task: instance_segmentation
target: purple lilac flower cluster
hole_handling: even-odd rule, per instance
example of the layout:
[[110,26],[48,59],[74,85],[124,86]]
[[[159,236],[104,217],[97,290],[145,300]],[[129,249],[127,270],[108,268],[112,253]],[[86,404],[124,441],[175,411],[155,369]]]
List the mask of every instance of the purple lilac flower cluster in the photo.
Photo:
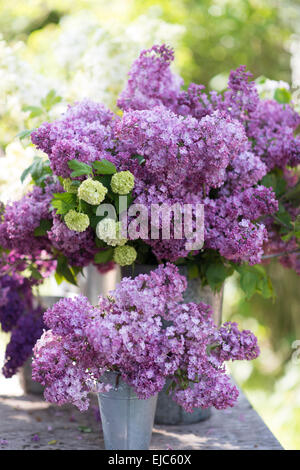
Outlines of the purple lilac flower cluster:
[[5,377],[9,378],[12,377],[31,355],[34,346],[37,340],[43,332],[44,326],[42,315],[43,311],[41,307],[36,307],[24,312],[22,310],[22,314],[16,324],[12,331],[11,337],[6,349],[5,356],[5,362],[2,370]]
[[[32,293],[32,286],[42,283],[44,278],[49,276],[53,271],[56,263],[46,257],[40,257],[36,260],[34,256],[27,256],[21,255],[16,249],[8,252],[4,251],[1,253],[0,274],[0,325],[2,330],[11,333],[11,337],[6,349],[4,366],[2,370],[5,377],[10,377],[16,373],[19,367],[23,365],[27,358],[31,355],[33,346],[43,330],[42,311],[41,307],[37,306]],[[25,276],[24,271],[29,269],[33,269],[39,272],[37,278]]]
[[70,230],[58,216],[54,216],[51,230],[47,232],[48,238],[51,243],[52,247],[62,253],[68,258],[69,262],[72,266],[85,266],[92,262],[97,249],[95,245],[94,238],[95,238],[91,228],[90,228],[84,232],[77,232]]
[[[42,262],[46,259],[51,259],[53,249],[70,259],[70,264],[81,267],[86,266],[93,261],[94,254],[97,250],[94,241],[95,237],[90,228],[87,232],[80,233],[69,230],[62,220],[55,215],[51,203],[54,193],[62,192],[62,186],[58,183],[47,184],[44,188],[38,186],[34,186],[32,191],[28,193],[19,200],[6,206],[3,216],[3,220],[0,224],[0,246],[5,249],[13,250],[20,255],[33,257]],[[47,220],[50,222],[51,228],[45,232],[45,235],[35,236],[34,231],[40,226],[41,222]]]
[[[151,49],[142,51],[138,60],[133,63],[129,75],[128,83],[126,88],[121,94],[118,100],[118,106],[125,111],[132,109],[141,110],[152,108],[156,106],[162,105],[172,109],[176,106],[178,97],[183,81],[180,77],[171,72],[169,67],[174,59],[174,54],[172,50],[164,45],[160,46],[154,45]],[[134,100],[134,108],[132,105]]]
[[0,275],[0,323],[3,331],[8,332],[12,330],[16,325],[23,312],[32,307],[31,285],[27,279],[15,273],[12,275]]
[[[99,104],[83,101],[70,108],[61,119],[51,124],[46,123],[32,134],[32,141],[49,155],[51,167],[56,175],[66,177],[71,175],[67,162],[74,158],[88,164],[98,159],[105,158],[113,162],[119,170],[130,170],[135,176],[134,202],[150,208],[151,204],[203,203],[205,207],[205,230],[207,235],[204,248],[218,250],[222,256],[235,262],[247,261],[253,264],[261,261],[264,243],[267,239],[267,231],[263,222],[258,223],[257,218],[274,213],[278,208],[274,192],[256,186],[274,164],[286,164],[297,160],[297,139],[293,139],[293,131],[299,123],[299,116],[289,107],[284,107],[275,102],[260,102],[255,85],[250,79],[251,75],[242,67],[231,73],[227,90],[222,96],[214,92],[206,94],[203,86],[191,84],[187,91],[182,90],[183,81],[169,69],[175,55],[171,49],[163,45],[143,51],[132,66],[127,86],[120,96],[118,104],[124,113],[121,119]],[[174,261],[188,255],[184,241],[177,240],[172,233],[171,240],[146,240],[158,260]],[[141,165],[137,159],[137,155],[145,159]],[[282,140],[286,142],[283,157]],[[160,217],[158,229],[163,225]],[[234,210],[229,209],[234,200]],[[223,210],[225,198],[227,209]],[[246,197],[249,204],[243,204]]]
[[33,379],[45,385],[45,397],[48,401],[60,404],[71,402],[83,411],[89,406],[88,392],[92,390],[105,391],[111,386],[100,381],[106,370],[115,370],[127,384],[133,387],[138,397],[144,399],[156,394],[164,387],[167,377],[173,381],[172,398],[189,412],[200,406],[205,407],[214,406],[220,410],[234,405],[239,393],[225,372],[224,361],[240,359],[255,359],[259,353],[256,337],[250,331],[239,331],[235,323],[226,323],[219,329],[213,324],[211,308],[204,304],[182,304],[182,295],[186,287],[186,278],[179,275],[178,268],[171,264],[161,265],[148,275],[140,275],[134,279],[124,278],[108,298],[100,297],[97,307],[92,307],[83,295],[73,299],[62,299],[44,314],[44,320],[49,330],[42,335],[34,348]]
[[11,338],[6,348],[4,365],[2,370],[5,377],[9,378],[15,374],[20,366],[22,366],[32,352],[32,348],[42,332],[43,328],[42,312],[40,307],[34,307],[32,291],[32,285],[34,281],[21,275],[19,271],[25,268],[27,262],[14,253],[7,255],[3,255],[0,271],[0,325],[2,330],[6,332],[11,332]]
[[[274,191],[261,182],[268,172],[278,169],[285,172],[287,165],[295,166],[300,162],[299,136],[293,135],[300,123],[300,117],[291,106],[280,104],[272,100],[261,101],[250,73],[242,66],[230,74],[227,90],[222,95],[215,92],[208,93],[202,85],[191,84],[186,91],[182,89],[183,80],[170,70],[175,55],[169,47],[157,45],[142,52],[131,68],[127,85],[117,101],[124,113],[121,119],[102,105],[85,100],[69,108],[62,118],[52,123],[45,123],[32,133],[32,142],[47,154],[55,177],[70,178],[71,170],[68,164],[70,160],[91,164],[102,159],[110,160],[119,170],[132,171],[135,181],[133,192],[134,202],[149,207],[153,204],[204,204],[205,220],[205,249],[217,250],[220,255],[233,262],[259,263],[266,248],[271,228],[265,219],[279,209]],[[8,207],[5,214],[4,226],[0,224],[0,245],[4,238],[11,240],[22,238],[31,249],[33,244],[48,243],[72,260],[76,258],[81,265],[88,264],[92,258],[92,242],[91,229],[81,236],[76,235],[72,244],[72,233],[63,226],[60,217],[54,217],[53,227],[45,238],[33,239],[31,228],[38,222],[38,218],[23,206],[29,203],[38,207],[38,189],[30,201],[25,198],[12,209]],[[189,256],[183,240],[179,240],[171,233],[171,240],[145,240],[158,260],[172,261]],[[16,208],[22,215],[27,214],[26,221],[17,228],[13,213]],[[77,237],[81,240],[78,245],[86,243],[86,260],[84,250],[73,251]],[[158,230],[163,225],[161,216],[158,222]],[[72,179],[83,179],[80,174]]]
[[[187,91],[182,90],[180,80],[169,70],[173,57],[171,50],[168,55],[165,46],[155,46],[151,50],[143,51],[131,68],[129,81],[117,104],[126,112],[123,120],[128,121],[128,115],[132,117],[132,125],[138,112],[138,123],[142,112],[149,118],[153,112],[154,120],[157,113],[157,105],[165,107],[178,117],[182,115],[187,123],[192,116],[202,127],[206,119],[214,117],[217,112],[227,116],[227,122],[230,118],[232,129],[240,124],[243,130],[238,132],[246,141],[245,146],[237,146],[237,152],[231,152],[230,157],[226,160],[226,150],[220,146],[221,158],[216,158],[212,172],[217,181],[206,181],[205,189],[206,199],[201,193],[199,186],[210,175],[207,167],[203,178],[197,174],[193,184],[193,174],[189,168],[188,188],[205,204],[206,230],[205,248],[217,249],[225,258],[238,262],[243,260],[252,263],[260,262],[264,250],[270,252],[272,247],[268,245],[268,238],[274,249],[273,231],[277,231],[277,238],[279,245],[281,238],[279,232],[280,226],[267,222],[266,216],[276,212],[278,208],[274,192],[261,189],[257,198],[257,185],[267,173],[274,170],[285,173],[288,167],[296,167],[300,162],[300,139],[296,131],[300,124],[300,116],[290,105],[278,103],[274,100],[260,100],[255,83],[251,79],[251,74],[242,66],[230,74],[227,90],[222,95],[215,92],[206,93],[203,85],[190,84]],[[139,151],[146,159],[145,169],[153,167],[163,156],[154,152],[149,159],[147,144],[143,147],[139,147]],[[283,264],[293,266],[299,265],[299,253],[279,259]],[[141,180],[138,189],[138,195],[144,191],[148,182],[144,174],[136,171],[135,176]],[[167,250],[163,241],[161,253],[158,247],[155,253],[161,259],[169,252],[176,258],[176,248]],[[172,85],[172,93],[168,100],[164,100],[168,79]],[[294,222],[298,213],[285,204],[285,208]],[[215,139],[225,143],[222,132],[216,127]],[[294,237],[283,251],[291,251],[291,245],[298,246]],[[206,160],[202,150],[197,155],[202,164]],[[260,223],[256,222],[255,214],[260,213]],[[173,248],[178,246],[178,240],[172,240]],[[136,136],[140,135],[144,130],[136,129]],[[244,204],[246,190],[249,204]],[[237,212],[235,208],[238,203],[241,209]],[[224,211],[225,196],[228,200]],[[210,190],[217,186],[218,192]],[[232,198],[235,206],[231,210]],[[152,79],[155,87],[151,88]],[[187,161],[191,157],[188,152]],[[117,127],[123,127],[121,122]],[[182,251],[177,254],[182,257]]]
[[89,99],[70,107],[60,120],[51,123],[45,123],[38,129],[32,133],[32,142],[39,148],[49,155],[50,164],[54,174],[61,177],[66,178],[70,176],[71,171],[67,164],[69,160],[76,159],[84,163],[88,163],[105,158],[111,159],[111,154],[107,150],[114,148],[113,133],[114,124],[113,117],[113,113],[103,105],[89,101]]
[[46,219],[50,220],[51,216],[49,210],[53,192],[59,191],[57,187],[52,185],[47,185],[44,190],[38,186],[34,186],[32,191],[28,193],[19,200],[6,206],[3,218],[3,222],[0,225],[0,244],[3,248],[12,250],[15,249],[25,255],[31,255],[40,253],[43,250],[49,249],[49,243],[45,237],[34,237],[34,230],[38,228],[42,219]]

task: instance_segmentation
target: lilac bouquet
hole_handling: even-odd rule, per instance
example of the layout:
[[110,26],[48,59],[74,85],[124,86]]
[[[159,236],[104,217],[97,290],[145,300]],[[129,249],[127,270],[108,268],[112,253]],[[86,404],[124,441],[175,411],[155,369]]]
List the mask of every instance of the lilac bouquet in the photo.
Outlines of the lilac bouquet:
[[[131,69],[127,86],[117,102],[124,113],[121,118],[99,104],[87,101],[75,104],[58,121],[46,123],[31,133],[32,142],[49,157],[44,161],[37,161],[25,174],[31,173],[34,184],[40,187],[32,196],[32,205],[24,200],[7,207],[0,231],[0,243],[4,248],[13,249],[21,236],[25,241],[23,252],[30,244],[42,245],[59,259],[57,276],[72,278],[84,266],[92,262],[105,270],[112,266],[113,261],[123,265],[139,262],[150,264],[162,262],[188,263],[192,272],[214,288],[219,286],[221,280],[215,278],[213,271],[222,272],[223,280],[236,269],[249,275],[249,267],[261,263],[265,252],[269,255],[284,243],[290,264],[297,269],[298,241],[298,189],[297,176],[289,170],[299,163],[299,137],[294,134],[300,122],[300,118],[290,105],[259,99],[255,84],[243,67],[231,73],[227,90],[222,96],[214,92],[206,94],[203,86],[191,84],[186,92],[182,88],[182,80],[171,72],[170,65],[173,59],[173,52],[165,46],[154,46],[151,50],[143,51]],[[172,229],[169,238],[136,232],[122,237],[120,226],[114,224],[115,236],[109,237],[97,233],[96,229],[103,216],[97,214],[98,204],[109,202],[120,212],[117,200],[121,194],[126,196],[128,203],[147,208],[164,203],[167,207],[203,204],[205,217],[203,248],[198,250],[187,249],[185,237],[178,238]],[[26,202],[27,213],[26,228],[10,219],[10,213],[20,210]],[[37,199],[41,197],[48,206],[48,212],[39,211]],[[157,224],[158,232],[162,227],[163,219],[162,215]],[[268,294],[266,284],[261,283],[261,290]],[[259,271],[250,270],[252,276]]]
[[[64,279],[75,284],[78,273],[93,262],[101,273],[111,269],[115,263],[124,266],[136,263],[152,265],[169,262],[187,265],[189,276],[216,290],[221,288],[226,278],[235,271],[239,273],[241,286],[249,299],[256,292],[267,298],[274,295],[271,282],[262,265],[274,257],[299,273],[300,189],[296,168],[300,161],[299,115],[295,111],[287,93],[277,93],[277,101],[260,99],[254,82],[243,66],[230,74],[227,90],[221,94],[214,92],[207,93],[202,85],[191,84],[184,90],[182,79],[173,73],[170,67],[175,55],[171,49],[163,45],[142,51],[130,70],[128,83],[117,102],[122,112],[115,114],[101,104],[87,100],[71,105],[59,120],[42,124],[39,128],[28,132],[34,145],[44,153],[44,157],[37,157],[23,175],[23,179],[30,175],[33,189],[20,200],[7,205],[0,216],[0,245],[5,266],[8,253],[14,253],[23,260],[31,279],[40,282],[53,269],[58,284]],[[189,230],[196,235],[202,230],[204,242],[195,248],[190,246],[186,236],[178,236],[177,228],[185,228],[185,205],[190,206]],[[21,275],[14,258],[9,258],[10,275],[16,272]],[[203,207],[204,217],[201,228],[197,223],[198,206]],[[162,234],[167,217],[170,223],[168,237]],[[155,219],[152,211],[153,207],[164,208]],[[136,208],[140,208],[139,224],[136,217]],[[104,212],[109,206],[114,214]]]
[[164,267],[160,266],[148,275],[140,275],[134,279],[124,278],[108,298],[99,297],[99,304],[93,308],[85,297],[79,296],[73,299],[63,299],[45,312],[44,320],[49,330],[44,332],[34,348],[33,379],[45,386],[45,399],[56,404],[72,403],[82,411],[89,407],[88,391],[107,391],[112,385],[101,382],[101,377],[108,370],[117,372],[134,390],[139,398],[146,399],[162,390],[167,378],[171,379],[170,393],[173,399],[187,411],[192,412],[194,408],[215,406],[219,410],[234,405],[239,392],[225,372],[224,361],[243,359],[255,359],[259,353],[256,337],[249,331],[239,331],[235,323],[226,323],[218,329],[214,324],[210,307],[204,304],[182,303],[182,294],[186,287],[186,278],[180,275],[176,266],[169,263]]

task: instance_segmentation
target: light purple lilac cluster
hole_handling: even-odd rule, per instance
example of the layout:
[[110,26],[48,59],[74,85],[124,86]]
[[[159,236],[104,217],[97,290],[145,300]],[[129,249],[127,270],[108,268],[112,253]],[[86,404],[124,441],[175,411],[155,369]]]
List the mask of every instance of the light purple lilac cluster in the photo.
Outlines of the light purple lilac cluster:
[[[287,166],[296,167],[300,162],[300,138],[296,131],[300,124],[300,115],[289,105],[279,103],[273,100],[260,100],[255,84],[251,79],[251,74],[242,66],[230,74],[227,90],[222,95],[214,91],[207,93],[202,85],[191,84],[186,91],[181,89],[180,80],[171,72],[170,67],[173,57],[171,50],[168,55],[165,46],[155,47],[148,51],[143,51],[131,68],[129,81],[118,102],[119,106],[130,115],[152,112],[156,116],[157,105],[162,105],[188,122],[191,117],[198,121],[199,126],[218,112],[230,118],[233,126],[242,125],[242,132],[247,142],[244,148],[231,153],[228,160],[221,158],[222,164],[216,157],[214,172],[219,183],[215,185],[208,181],[205,188],[206,198],[201,193],[199,186],[202,180],[196,177],[193,183],[193,171],[188,181],[189,190],[194,192],[205,204],[206,230],[205,248],[217,249],[226,258],[236,261],[247,261],[252,264],[260,262],[263,251],[271,250],[267,243],[275,228],[262,219],[278,210],[274,192],[261,189],[257,198],[257,185],[266,174],[273,170],[285,173]],[[300,261],[296,254],[281,259],[282,263],[295,266]],[[159,259],[168,251],[176,256],[176,248],[167,250],[164,242],[162,252],[157,249],[155,253]],[[172,93],[167,102],[164,99],[168,80],[177,86],[172,86]],[[244,206],[245,210],[235,211],[236,204],[243,207],[245,190],[250,204]],[[214,138],[223,140],[223,134],[217,129]],[[260,213],[261,223],[256,222],[254,215]],[[147,147],[139,150],[142,155],[147,155]],[[140,194],[143,190],[143,174],[141,176]],[[294,221],[297,214],[288,210]],[[156,84],[155,89],[150,88],[152,79]],[[296,246],[298,242],[294,239],[289,243]],[[156,154],[151,155],[154,162],[158,159]],[[148,155],[146,166],[151,166]],[[234,198],[234,209],[229,208]],[[225,198],[227,198],[227,206],[224,211]],[[178,247],[178,242],[174,240],[172,244]],[[210,191],[217,185],[218,191]],[[291,248],[286,245],[284,252]],[[203,161],[201,151],[199,160]]]
[[[122,109],[127,111],[132,109],[141,110],[147,109],[162,105],[173,110],[176,106],[178,97],[183,81],[180,77],[171,72],[170,66],[174,58],[174,54],[172,50],[164,45],[154,45],[151,49],[142,51],[138,59],[132,65],[126,89],[121,94],[118,100],[118,106]],[[134,100],[134,106],[131,105]]]
[[[292,137],[293,131],[300,118],[291,108],[260,101],[254,83],[249,80],[251,75],[242,67],[231,73],[227,90],[222,96],[214,92],[206,94],[203,86],[191,84],[187,91],[182,90],[182,80],[171,72],[170,65],[174,58],[173,50],[163,45],[142,52],[131,68],[127,85],[117,103],[124,111],[122,118],[115,116],[100,104],[84,101],[70,108],[61,119],[51,124],[46,123],[32,134],[32,141],[49,155],[51,167],[56,175],[66,177],[71,174],[67,164],[72,157],[87,164],[102,158],[110,160],[121,170],[129,170],[135,175],[134,202],[150,208],[151,204],[164,203],[170,206],[177,202],[183,204],[203,203],[205,207],[205,224],[206,238],[204,248],[217,250],[225,257],[236,262],[247,261],[252,264],[260,262],[264,243],[267,239],[267,232],[263,223],[256,223],[257,218],[271,214],[278,208],[274,192],[257,185],[273,164],[274,156],[281,152],[282,139],[274,138],[276,133],[284,133],[286,145],[293,153],[293,159],[297,161],[296,142]],[[170,240],[146,240],[158,260],[174,261],[188,255],[184,240],[176,240],[173,234]],[[144,163],[140,164],[136,156],[144,157]],[[268,113],[273,115],[272,120],[267,118]],[[158,229],[163,225],[160,218]],[[246,197],[249,204],[243,204]],[[269,146],[270,137],[273,143]],[[234,208],[230,209],[233,200]]]
[[[300,116],[288,105],[282,105],[272,100],[260,100],[250,73],[242,66],[230,74],[227,90],[222,94],[206,91],[203,85],[190,84],[187,90],[182,89],[183,81],[170,70],[175,55],[169,47],[157,45],[142,52],[131,68],[127,85],[119,97],[118,104],[124,112],[122,119],[102,105],[85,100],[69,108],[62,118],[52,123],[45,123],[32,133],[32,141],[39,148],[48,154],[51,167],[55,176],[66,178],[70,176],[69,160],[73,159],[90,164],[96,160],[106,159],[114,163],[118,170],[130,170],[135,176],[134,202],[143,204],[150,209],[151,204],[164,203],[171,206],[175,203],[196,205],[203,202],[205,213],[205,249],[217,250],[224,257],[234,262],[259,263],[268,241],[269,226],[265,221],[266,217],[277,212],[278,205],[274,192],[261,184],[262,178],[273,169],[284,171],[287,165],[295,166],[300,162],[299,136],[293,135],[300,123]],[[49,237],[33,239],[31,227],[35,224],[35,217],[27,207],[27,227],[17,225],[13,213],[17,208],[20,213],[27,201],[36,206],[36,199],[34,195],[32,201],[23,200],[12,210],[6,209],[4,225],[0,224],[0,243],[7,235],[10,240],[22,238],[29,247],[33,244],[48,243],[60,248],[67,257],[77,258],[82,266],[91,261],[92,241],[90,230],[79,239],[86,244],[86,260],[83,250],[73,252],[72,234],[55,217]],[[145,240],[158,260],[173,262],[189,254],[185,247],[185,240],[177,240],[172,233],[170,240]],[[160,217],[158,229],[163,225]]]
[[68,160],[76,159],[84,163],[91,163],[96,160],[100,160],[104,158],[111,159],[111,153],[107,151],[114,148],[113,132],[114,126],[113,113],[103,105],[87,100],[85,100],[69,108],[62,118],[50,124],[46,122],[31,134],[32,141],[37,147],[47,153],[50,160],[50,164],[54,174],[65,178],[69,177],[72,170],[68,166]]
[[92,307],[84,296],[79,296],[73,299],[62,299],[44,314],[44,320],[49,330],[43,334],[34,348],[33,379],[45,385],[45,399],[60,405],[70,402],[83,411],[89,406],[88,392],[92,390],[103,391],[109,389],[110,385],[101,382],[102,375],[108,370],[116,371],[126,383],[133,387],[138,397],[144,399],[156,394],[164,387],[167,377],[173,381],[172,398],[190,412],[195,408],[214,406],[220,410],[234,405],[239,393],[225,372],[224,361],[240,359],[255,359],[259,353],[256,337],[250,331],[239,331],[235,323],[226,323],[220,329],[213,324],[211,308],[204,304],[182,304],[182,295],[186,287],[186,278],[179,275],[178,268],[171,264],[161,265],[148,275],[140,275],[134,279],[124,278],[108,298],[100,297],[97,307]]
[[95,244],[95,236],[91,228],[89,228],[83,232],[76,232],[69,229],[66,225],[56,214],[53,219],[53,224],[51,228],[47,233],[47,235],[52,247],[60,252],[69,259],[69,263],[73,266],[77,266],[82,267],[87,265],[92,262],[95,254],[98,250]]
[[38,228],[42,219],[51,220],[50,207],[50,203],[53,197],[53,192],[58,192],[59,188],[55,185],[46,185],[45,190],[35,185],[32,190],[19,200],[7,205],[4,212],[3,221],[0,225],[0,244],[4,249],[17,250],[24,255],[38,255],[41,251],[49,249],[50,245],[46,237],[34,237],[34,230]]
[[[53,258],[53,249],[58,251],[69,259],[71,265],[82,267],[86,266],[92,262],[97,249],[94,242],[95,236],[91,229],[81,233],[69,230],[60,218],[54,214],[54,210],[51,206],[51,201],[54,193],[62,192],[61,184],[53,182],[45,185],[45,189],[34,185],[32,191],[28,193],[19,200],[7,205],[3,216],[3,220],[0,224],[0,246],[5,249],[13,250],[20,255],[33,257],[37,260],[43,261]],[[49,221],[51,228],[44,233],[46,234],[39,236],[35,236],[34,232],[40,225],[42,221]],[[54,255],[54,264],[56,263]]]

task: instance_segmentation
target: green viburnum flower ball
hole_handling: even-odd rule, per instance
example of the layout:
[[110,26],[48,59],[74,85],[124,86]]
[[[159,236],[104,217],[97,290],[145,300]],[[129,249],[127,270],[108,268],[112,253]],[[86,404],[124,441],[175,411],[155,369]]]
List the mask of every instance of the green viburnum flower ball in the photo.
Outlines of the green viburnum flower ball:
[[81,213],[79,213],[72,209],[65,215],[64,220],[67,227],[71,230],[79,232],[83,232],[88,228],[89,224],[90,224],[88,215]]
[[119,246],[114,249],[114,251],[113,258],[115,262],[121,266],[131,265],[136,259],[137,255],[135,248],[128,245],[124,245],[126,246]]
[[72,180],[69,178],[65,178],[63,182],[63,188],[64,188],[66,192],[70,193],[77,194],[77,187],[73,185],[72,184]]
[[102,240],[107,244],[111,246],[124,246],[128,239],[122,237],[122,226],[121,222],[117,222],[114,220],[109,218],[105,218],[98,223],[96,229],[97,237]]
[[127,194],[133,189],[134,185],[134,175],[129,171],[122,171],[118,173],[116,173],[112,176],[111,183],[111,187],[113,192],[121,195],[125,195]]
[[89,204],[93,205],[97,205],[101,203],[105,198],[106,194],[108,190],[101,182],[92,180],[93,179],[89,178],[82,182],[78,189],[78,197],[83,200]]

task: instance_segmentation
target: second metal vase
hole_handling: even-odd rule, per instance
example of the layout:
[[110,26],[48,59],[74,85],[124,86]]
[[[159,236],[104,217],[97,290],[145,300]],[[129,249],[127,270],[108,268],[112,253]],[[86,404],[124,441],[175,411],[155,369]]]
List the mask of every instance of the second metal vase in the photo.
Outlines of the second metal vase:
[[114,372],[108,372],[103,376],[102,381],[112,385],[112,389],[108,392],[98,394],[98,398],[105,444],[106,450],[145,450],[149,449],[151,438],[155,412],[157,399],[157,395],[144,400],[137,397],[132,387],[128,385]]

